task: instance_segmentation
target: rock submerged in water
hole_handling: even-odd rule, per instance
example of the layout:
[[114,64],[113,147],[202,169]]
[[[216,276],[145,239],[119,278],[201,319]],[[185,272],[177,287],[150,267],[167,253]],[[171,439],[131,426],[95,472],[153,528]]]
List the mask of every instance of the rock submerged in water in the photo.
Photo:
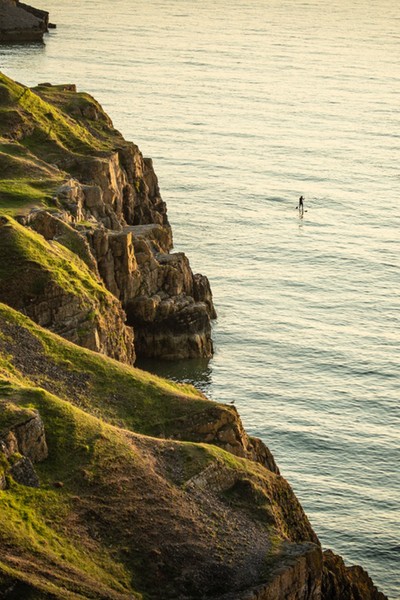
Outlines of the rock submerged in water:
[[[48,30],[50,26],[49,21],[49,13],[26,4],[19,2],[19,0],[0,0],[0,43],[7,43],[38,42],[43,40],[43,36]],[[54,24],[50,25],[54,28]]]

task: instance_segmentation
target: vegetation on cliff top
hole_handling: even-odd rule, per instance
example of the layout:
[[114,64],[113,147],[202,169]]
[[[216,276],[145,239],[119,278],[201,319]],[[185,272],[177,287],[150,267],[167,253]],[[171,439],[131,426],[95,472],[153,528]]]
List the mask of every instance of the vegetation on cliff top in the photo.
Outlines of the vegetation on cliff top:
[[21,144],[34,152],[37,156],[42,157],[48,162],[51,157],[58,158],[62,157],[69,153],[85,155],[110,150],[110,144],[93,136],[86,128],[56,106],[42,99],[39,95],[29,88],[14,81],[0,73],[0,104],[1,118],[0,136],[18,140]]
[[[285,480],[257,464],[233,456],[214,446],[143,436],[155,430],[184,436],[184,423],[194,415],[216,406],[193,388],[172,383],[78,347],[52,334],[5,305],[0,305],[0,404],[15,406],[14,416],[21,410],[21,420],[34,409],[39,411],[44,423],[49,451],[49,458],[36,466],[41,482],[41,489],[29,489],[10,480],[8,489],[1,491],[0,542],[7,550],[0,562],[0,578],[18,580],[20,585],[29,585],[41,599],[48,593],[55,598],[159,598],[159,585],[163,586],[164,598],[174,598],[178,592],[196,596],[200,587],[208,586],[210,594],[269,577],[286,553],[285,539],[309,539],[312,530],[301,529],[302,510],[293,504],[294,497]],[[218,479],[207,482],[207,467],[217,466]],[[11,424],[6,412],[0,412],[0,430]],[[291,524],[288,516],[292,509],[296,523]],[[203,483],[191,483],[198,475]],[[183,559],[186,571],[181,569]]]
[[0,162],[2,170],[2,176],[0,180],[0,211],[5,214],[16,215],[34,206],[40,206],[55,210],[54,192],[67,177],[63,169],[68,168],[72,169],[77,158],[92,155],[102,156],[119,147],[128,145],[119,132],[114,129],[112,123],[100,106],[90,95],[73,91],[67,86],[40,85],[32,90],[12,80],[0,72]]

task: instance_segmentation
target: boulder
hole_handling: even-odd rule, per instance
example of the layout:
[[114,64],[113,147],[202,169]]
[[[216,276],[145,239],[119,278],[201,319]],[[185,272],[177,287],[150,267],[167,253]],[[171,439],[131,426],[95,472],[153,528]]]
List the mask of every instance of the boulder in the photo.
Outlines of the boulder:
[[22,485],[36,488],[40,486],[40,482],[31,460],[27,457],[23,457],[16,462],[9,468],[9,473],[16,482]]
[[10,475],[17,483],[31,487],[39,487],[40,483],[32,462],[41,462],[47,458],[48,452],[43,422],[38,411],[23,408],[12,402],[0,401],[0,426],[4,426],[0,433],[0,489],[5,489],[7,485],[6,475]]

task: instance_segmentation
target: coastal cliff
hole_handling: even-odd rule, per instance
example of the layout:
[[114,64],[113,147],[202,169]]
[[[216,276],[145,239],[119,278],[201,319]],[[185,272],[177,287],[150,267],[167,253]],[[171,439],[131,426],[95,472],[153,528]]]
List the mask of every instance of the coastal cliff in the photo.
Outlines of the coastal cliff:
[[[133,362],[134,356],[168,359],[212,357],[211,321],[216,315],[207,278],[192,272],[188,259],[183,253],[172,253],[172,234],[151,159],[145,159],[136,145],[124,140],[97,102],[87,94],[77,93],[73,85],[61,86],[41,85],[31,90],[0,76],[0,99],[2,118],[0,133],[3,137],[0,147],[4,176],[0,189],[0,197],[5,203],[6,213],[27,227],[19,228],[9,219],[4,231],[23,237],[10,248],[5,236],[0,236],[0,250],[16,255],[16,245],[24,250],[18,253],[19,270],[41,272],[40,279],[47,278],[46,285],[39,291],[35,277],[25,277],[26,293],[14,296],[8,282],[13,273],[3,273],[0,282],[0,299],[27,314],[38,323],[77,343],[127,362]],[[82,296],[72,291],[70,283],[60,286],[60,259],[76,266],[74,278],[86,281],[86,311],[82,309]],[[119,347],[116,339],[108,348],[106,340],[113,330],[122,332],[124,319],[127,325]],[[99,307],[99,296],[107,300],[108,325]],[[27,238],[35,248],[34,256],[25,250]],[[111,309],[112,300],[107,290],[118,300]],[[134,328],[135,345],[128,339]],[[88,334],[78,336],[79,330]]]
[[216,315],[207,277],[193,274],[185,254],[172,252],[172,234],[151,159],[145,159],[135,145],[123,139],[94,98],[76,92],[75,87],[42,84],[32,91],[0,74],[0,464],[0,598],[139,600],[287,600],[386,600],[361,567],[346,567],[340,557],[321,549],[320,542],[288,482],[282,477],[271,453],[262,441],[247,435],[235,407],[212,402],[192,386],[169,382],[133,367],[136,355],[172,359],[212,355],[211,321]]

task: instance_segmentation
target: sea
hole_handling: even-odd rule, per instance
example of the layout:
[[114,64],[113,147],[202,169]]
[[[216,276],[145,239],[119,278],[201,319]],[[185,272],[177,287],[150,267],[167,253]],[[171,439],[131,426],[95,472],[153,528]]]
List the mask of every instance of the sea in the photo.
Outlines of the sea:
[[[361,564],[391,600],[400,599],[400,478],[399,426],[400,322],[400,4],[395,0],[182,0],[134,2],[130,0],[36,0],[38,6],[47,9],[57,27],[46,36],[45,44],[0,46],[0,70],[22,83],[76,83],[79,90],[92,93],[110,114],[116,127],[153,160],[174,233],[175,250],[187,253],[194,271],[209,276],[218,314],[213,330],[215,353],[213,360],[176,363],[148,363],[143,366],[177,380],[193,382],[215,401],[236,405],[248,432],[263,439],[273,453],[284,476],[290,481],[324,547],[332,548],[350,564]],[[303,217],[296,208],[300,194],[305,197]]]

